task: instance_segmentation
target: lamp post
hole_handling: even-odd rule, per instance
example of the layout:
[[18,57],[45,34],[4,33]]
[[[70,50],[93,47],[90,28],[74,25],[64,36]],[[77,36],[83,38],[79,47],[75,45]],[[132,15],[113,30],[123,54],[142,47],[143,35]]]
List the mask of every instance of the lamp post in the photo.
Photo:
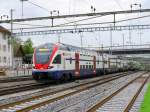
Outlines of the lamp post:
[[13,31],[13,15],[14,9],[11,9],[10,12],[11,24],[11,34],[10,34],[12,42],[11,51],[12,53],[12,67],[14,70],[13,66],[14,68],[14,54],[13,49],[14,51],[13,47],[14,43],[13,42],[14,42]]

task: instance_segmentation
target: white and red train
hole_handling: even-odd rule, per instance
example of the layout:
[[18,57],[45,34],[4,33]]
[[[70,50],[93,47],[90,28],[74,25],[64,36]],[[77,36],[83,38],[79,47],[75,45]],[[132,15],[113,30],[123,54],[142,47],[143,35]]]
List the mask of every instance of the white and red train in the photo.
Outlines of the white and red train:
[[126,70],[128,69],[128,61],[126,60],[122,60],[115,56],[106,54],[91,50],[83,49],[82,48],[64,44],[56,44],[48,43],[38,47],[34,50],[33,59],[33,68],[32,75],[35,80],[47,79],[58,80],[67,80],[74,77],[83,77],[92,75],[94,76],[98,74],[98,75],[106,73],[112,73],[122,71],[123,69]]

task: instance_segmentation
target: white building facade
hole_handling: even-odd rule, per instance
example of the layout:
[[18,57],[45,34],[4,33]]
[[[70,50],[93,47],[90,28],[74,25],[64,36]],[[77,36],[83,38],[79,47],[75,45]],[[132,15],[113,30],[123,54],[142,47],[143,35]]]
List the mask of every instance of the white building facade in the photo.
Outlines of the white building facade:
[[10,36],[10,32],[6,29],[0,26],[0,68],[10,68],[12,65],[12,48],[10,42],[10,38],[11,38]]

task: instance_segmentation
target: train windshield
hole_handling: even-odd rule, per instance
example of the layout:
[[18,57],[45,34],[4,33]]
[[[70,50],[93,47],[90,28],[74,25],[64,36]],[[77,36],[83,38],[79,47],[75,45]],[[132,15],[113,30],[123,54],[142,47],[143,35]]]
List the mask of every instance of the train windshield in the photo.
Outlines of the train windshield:
[[52,55],[52,50],[48,49],[37,49],[36,52],[36,63],[39,64],[44,64],[48,63],[48,62],[50,58],[51,53]]

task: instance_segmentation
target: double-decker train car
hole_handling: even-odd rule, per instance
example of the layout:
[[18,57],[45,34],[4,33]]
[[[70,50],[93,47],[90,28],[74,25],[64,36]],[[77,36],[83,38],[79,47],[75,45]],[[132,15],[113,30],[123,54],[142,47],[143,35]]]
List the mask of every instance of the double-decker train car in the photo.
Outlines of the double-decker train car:
[[117,72],[123,69],[124,65],[124,60],[119,59],[115,56],[110,55],[91,50],[84,49],[82,48],[64,44],[57,44],[47,43],[45,44],[40,46],[36,48],[35,48],[33,56],[33,66],[32,75],[35,80],[39,80],[43,79],[50,80],[68,80],[74,77],[79,77],[94,76],[107,73]]

